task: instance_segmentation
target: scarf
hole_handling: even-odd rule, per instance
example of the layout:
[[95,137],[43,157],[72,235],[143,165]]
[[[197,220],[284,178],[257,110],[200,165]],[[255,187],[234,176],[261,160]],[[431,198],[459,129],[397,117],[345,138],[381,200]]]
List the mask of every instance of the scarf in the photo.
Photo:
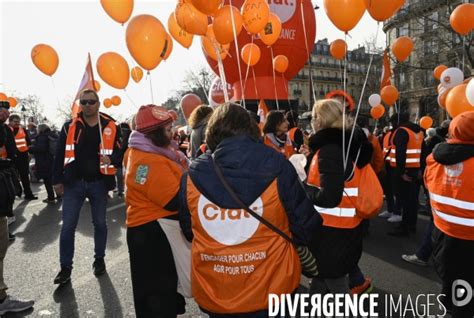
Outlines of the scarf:
[[178,143],[172,139],[170,145],[166,147],[159,147],[153,144],[153,142],[143,134],[137,131],[133,131],[130,136],[129,143],[129,147],[132,148],[137,149],[144,152],[156,154],[164,157],[178,164],[183,171],[187,171],[189,167],[189,161],[183,153],[179,149]]

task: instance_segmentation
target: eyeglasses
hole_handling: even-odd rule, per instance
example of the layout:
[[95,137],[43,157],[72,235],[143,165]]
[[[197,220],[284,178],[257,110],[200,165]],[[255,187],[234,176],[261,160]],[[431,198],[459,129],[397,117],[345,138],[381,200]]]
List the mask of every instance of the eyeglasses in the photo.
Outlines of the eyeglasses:
[[83,106],[90,105],[88,106],[92,106],[96,104],[97,104],[98,101],[96,100],[90,99],[88,100],[80,100],[80,104]]

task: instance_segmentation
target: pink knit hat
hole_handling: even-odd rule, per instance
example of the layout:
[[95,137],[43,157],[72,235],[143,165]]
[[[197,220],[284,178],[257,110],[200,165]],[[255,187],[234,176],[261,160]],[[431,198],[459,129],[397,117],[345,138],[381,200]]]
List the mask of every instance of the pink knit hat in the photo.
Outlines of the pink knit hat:
[[151,105],[147,105],[145,106],[141,106],[136,116],[136,130],[140,132],[145,134],[172,123],[174,121],[172,116],[167,109],[161,106]]

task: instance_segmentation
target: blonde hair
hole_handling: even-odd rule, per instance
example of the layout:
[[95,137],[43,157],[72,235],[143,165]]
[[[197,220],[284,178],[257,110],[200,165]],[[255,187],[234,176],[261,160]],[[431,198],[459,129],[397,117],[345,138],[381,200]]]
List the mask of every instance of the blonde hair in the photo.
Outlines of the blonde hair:
[[314,130],[316,130],[314,125],[317,119],[319,124],[319,129],[333,128],[342,129],[348,129],[351,124],[349,116],[343,116],[343,104],[339,101],[335,99],[324,99],[316,102],[313,108],[312,115],[312,125]]

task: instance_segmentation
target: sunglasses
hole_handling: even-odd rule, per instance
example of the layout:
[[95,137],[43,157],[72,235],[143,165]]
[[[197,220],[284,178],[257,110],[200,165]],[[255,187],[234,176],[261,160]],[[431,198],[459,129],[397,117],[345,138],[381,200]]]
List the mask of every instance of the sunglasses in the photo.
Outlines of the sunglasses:
[[80,104],[83,106],[90,105],[88,106],[92,106],[96,104],[97,104],[98,101],[96,100],[90,99],[88,100],[80,100]]

